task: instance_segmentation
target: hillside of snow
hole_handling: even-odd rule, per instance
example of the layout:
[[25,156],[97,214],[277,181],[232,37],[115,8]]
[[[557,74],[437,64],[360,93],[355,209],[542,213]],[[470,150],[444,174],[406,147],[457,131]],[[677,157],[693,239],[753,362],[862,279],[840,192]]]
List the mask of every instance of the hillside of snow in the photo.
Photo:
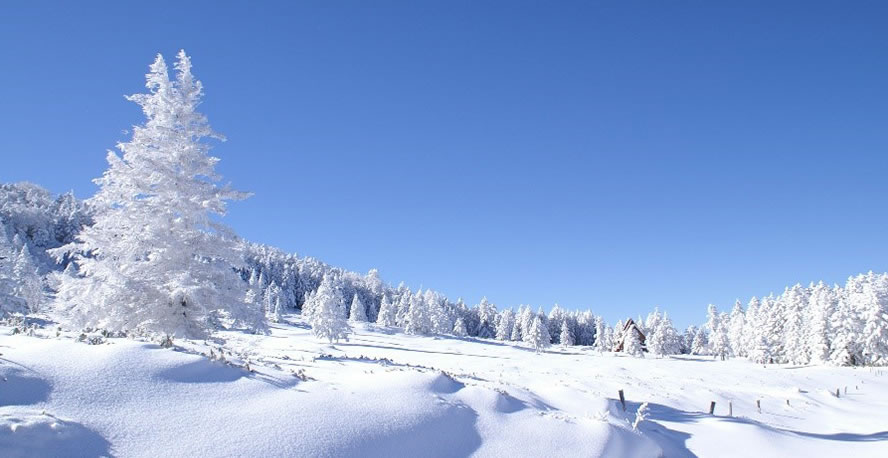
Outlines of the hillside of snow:
[[[79,341],[78,335],[58,331],[51,321],[14,336],[12,326],[0,327],[0,445],[3,456],[590,456],[626,457],[832,456],[881,457],[888,448],[888,379],[881,369],[771,365],[766,367],[738,359],[723,362],[701,357],[634,358],[578,347],[552,347],[540,355],[525,346],[488,340],[411,336],[369,324],[357,326],[350,341],[331,345],[317,341],[299,315],[287,315],[285,323],[273,325],[269,336],[224,331],[211,341],[175,340],[171,350],[138,340],[92,336],[94,344]],[[647,417],[633,428],[640,403],[649,405]],[[618,389],[626,393],[626,412],[619,403]],[[716,401],[715,415],[707,413],[711,402]]]

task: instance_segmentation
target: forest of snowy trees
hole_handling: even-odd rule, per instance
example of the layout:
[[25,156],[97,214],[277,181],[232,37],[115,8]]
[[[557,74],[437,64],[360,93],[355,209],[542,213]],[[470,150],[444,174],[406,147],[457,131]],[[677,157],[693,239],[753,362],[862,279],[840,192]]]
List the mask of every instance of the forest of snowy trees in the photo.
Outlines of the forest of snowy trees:
[[728,313],[709,305],[705,324],[677,331],[668,315],[657,310],[633,320],[644,342],[621,321],[612,326],[590,311],[569,310],[556,305],[547,313],[527,305],[502,310],[485,298],[471,306],[430,289],[412,290],[403,284],[394,287],[384,282],[375,269],[363,275],[258,244],[246,243],[218,222],[227,201],[248,197],[223,185],[213,169],[218,159],[210,156],[208,139],[218,138],[197,108],[204,91],[192,74],[189,57],[181,51],[175,64],[176,76],[170,80],[165,61],[159,55],[147,75],[148,93],[127,97],[141,106],[147,121],[133,129],[132,139],[108,154],[109,169],[96,181],[100,191],[85,202],[68,194],[56,197],[32,184],[0,185],[0,314],[46,313],[68,325],[137,333],[199,337],[223,326],[265,333],[268,321],[279,322],[289,313],[300,311],[320,339],[347,339],[354,323],[367,322],[417,335],[444,335],[522,342],[539,351],[551,345],[591,347],[602,352],[612,351],[620,344],[623,352],[637,356],[686,354],[705,355],[715,358],[743,357],[762,364],[888,365],[888,274],[866,273],[849,278],[844,286],[819,284],[788,286],[782,294],[750,299],[745,309],[739,300]]

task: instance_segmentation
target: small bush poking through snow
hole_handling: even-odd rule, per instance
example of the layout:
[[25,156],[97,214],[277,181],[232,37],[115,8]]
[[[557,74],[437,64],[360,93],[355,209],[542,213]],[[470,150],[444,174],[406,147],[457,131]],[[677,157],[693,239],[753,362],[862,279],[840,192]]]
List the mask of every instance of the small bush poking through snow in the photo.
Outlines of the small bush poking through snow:
[[166,334],[160,339],[159,344],[162,348],[172,348],[174,344],[173,341],[173,336],[169,334]]
[[648,412],[648,403],[644,401],[639,407],[636,413],[635,421],[633,423],[633,430],[638,430],[638,426],[647,418]]

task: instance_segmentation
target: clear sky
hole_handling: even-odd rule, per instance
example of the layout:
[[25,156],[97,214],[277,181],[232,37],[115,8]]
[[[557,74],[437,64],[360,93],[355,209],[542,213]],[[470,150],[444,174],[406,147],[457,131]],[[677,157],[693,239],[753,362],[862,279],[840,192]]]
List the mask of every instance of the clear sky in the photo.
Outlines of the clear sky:
[[522,304],[592,309],[611,321],[662,306],[681,326],[703,320],[707,303],[729,308],[735,299],[781,291],[784,285],[821,279],[835,283],[864,270],[888,271],[888,2],[763,2],[649,1],[578,2],[406,1],[226,2],[66,2],[8,1],[0,3],[0,181],[32,181],[59,193],[71,189],[80,197],[90,197],[105,166],[104,155],[142,115],[121,95],[142,91],[145,71],[157,51],[171,59],[185,47],[207,92],[203,109],[216,129],[230,138],[214,150],[226,179],[255,197],[232,206],[227,222],[245,237],[362,272],[376,266],[386,281],[433,288],[474,303],[484,294],[501,307]]

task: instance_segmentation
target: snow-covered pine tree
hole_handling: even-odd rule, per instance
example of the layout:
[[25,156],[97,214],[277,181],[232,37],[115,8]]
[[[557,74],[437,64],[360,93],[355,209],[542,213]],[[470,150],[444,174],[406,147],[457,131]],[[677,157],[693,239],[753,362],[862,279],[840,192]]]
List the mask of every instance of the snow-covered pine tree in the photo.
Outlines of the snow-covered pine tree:
[[553,307],[548,316],[548,327],[550,335],[553,337],[553,343],[560,343],[560,333],[565,316],[565,311],[556,303]]
[[405,331],[407,334],[420,335],[428,335],[431,329],[431,323],[426,302],[422,294],[418,291],[412,298],[405,321]]
[[371,297],[377,299],[369,304],[365,304],[368,308],[368,321],[376,321],[381,303],[378,301],[382,298],[387,287],[381,278],[377,269],[371,269],[367,274],[364,279]]
[[396,326],[406,328],[408,318],[408,314],[411,308],[411,305],[414,300],[414,295],[408,290],[399,295],[397,306],[395,307],[396,313]]
[[629,329],[626,333],[623,342],[623,352],[630,355],[635,356],[644,357],[642,346],[638,332],[635,331],[635,329]]
[[529,333],[534,315],[530,305],[523,305],[519,307],[519,313],[516,322],[516,328],[518,328],[519,334],[518,338],[512,338],[516,341],[523,341],[525,336]]
[[209,316],[221,309],[236,323],[263,329],[266,323],[260,307],[245,303],[246,286],[235,269],[244,267],[243,251],[240,243],[232,233],[214,219],[213,215],[224,216],[227,201],[243,199],[248,195],[219,185],[220,178],[214,169],[218,159],[211,156],[205,138],[215,137],[205,117],[197,111],[203,92],[202,84],[192,76],[190,59],[183,51],[178,54],[176,81],[170,81],[165,61],[159,54],[146,76],[148,92],[127,97],[141,106],[148,120],[142,125],[133,127],[132,140],[117,145],[123,157],[112,152],[108,154],[109,169],[96,182],[101,188],[89,202],[96,212],[93,225],[84,227],[75,242],[52,252],[60,260],[72,255],[81,275],[62,277],[55,305],[74,325],[97,327],[113,330],[135,329],[193,337],[206,335]]
[[465,320],[461,317],[459,317],[455,320],[453,329],[452,334],[457,337],[465,337],[468,335],[466,327]]
[[767,364],[772,363],[774,359],[773,356],[770,341],[763,333],[756,333],[752,342],[752,347],[749,352],[748,359],[759,364]]
[[282,318],[281,302],[282,290],[276,283],[272,282],[265,289],[262,301],[266,316],[274,322],[280,322]]
[[602,345],[600,351],[605,352],[609,352],[613,351],[614,347],[614,333],[613,328],[609,327],[610,326],[605,325]]
[[478,337],[487,338],[494,338],[496,334],[495,323],[497,312],[496,306],[490,303],[486,297],[483,297],[477,308],[480,322],[478,326],[477,333]]
[[664,312],[660,322],[660,326],[662,329],[664,345],[664,354],[667,355],[677,354],[681,353],[681,337],[675,328],[671,320],[666,312]]
[[14,271],[16,253],[12,244],[7,235],[5,227],[2,220],[0,220],[0,317],[10,313],[27,313],[27,302],[18,296],[16,290],[18,283]]
[[727,357],[731,355],[731,352],[727,326],[728,318],[727,314],[722,314],[715,320],[715,330],[710,336],[710,352],[713,357],[717,357],[724,361]]
[[431,324],[431,331],[436,334],[442,335],[452,333],[453,327],[453,321],[447,307],[446,300],[443,296],[438,293],[428,294],[428,296],[426,300],[428,304]]
[[540,316],[536,315],[532,320],[527,333],[524,338],[524,342],[528,344],[535,349],[536,352],[539,353],[551,344],[551,339],[549,335],[547,326],[543,322]]
[[562,322],[559,339],[559,342],[562,347],[566,347],[571,346],[575,344],[574,340],[574,336],[571,330],[567,319],[561,321]]
[[863,336],[862,349],[866,364],[880,366],[888,365],[888,274],[875,275],[872,271],[867,274],[864,289],[865,301],[861,304],[860,312],[863,323]]
[[708,354],[708,342],[705,331],[702,327],[697,329],[696,330],[696,334],[693,339],[690,351],[692,355],[704,355]]
[[596,317],[591,311],[587,310],[577,315],[576,321],[577,323],[577,333],[575,336],[575,344],[585,346],[592,346],[595,344],[596,336],[596,329],[595,325]]
[[783,331],[784,349],[787,361],[794,364],[806,364],[811,360],[808,352],[806,335],[807,331],[805,324],[805,311],[808,307],[809,297],[809,290],[797,284],[786,290],[782,296],[784,327]]
[[380,307],[377,318],[376,323],[381,326],[392,327],[396,326],[396,320],[397,314],[394,306],[387,295],[384,295],[381,301]]
[[524,327],[523,322],[526,316],[525,310],[528,308],[522,304],[518,309],[518,311],[514,318],[514,321],[510,338],[511,341],[519,341],[519,342],[523,340],[523,331]]
[[309,321],[314,335],[320,339],[327,339],[330,343],[341,340],[348,340],[348,336],[353,331],[347,322],[344,302],[338,290],[332,285],[332,281],[329,276],[325,275],[319,288],[311,297],[312,306]]
[[830,359],[833,364],[851,366],[864,364],[865,360],[863,352],[864,331],[865,323],[862,312],[866,298],[863,282],[865,278],[863,275],[849,277],[845,285],[831,323],[834,337]]
[[612,347],[612,343],[607,341],[606,336],[608,327],[601,316],[596,316],[594,324],[595,328],[595,334],[596,334],[594,346],[597,351],[602,352],[611,351]]
[[760,325],[761,341],[766,342],[770,359],[769,363],[783,363],[787,361],[786,358],[784,332],[784,324],[783,301],[775,298],[772,294],[762,299],[760,313],[764,313]]
[[496,339],[503,341],[509,340],[512,334],[514,325],[514,313],[511,309],[507,309],[500,313],[500,317],[496,331]]
[[273,306],[273,310],[271,320],[276,323],[279,323],[283,321],[284,306],[282,296],[281,294],[277,294]]
[[834,310],[835,303],[831,289],[821,281],[813,287],[811,291],[806,329],[806,344],[813,364],[824,364],[828,362],[831,351],[830,346],[830,318]]
[[276,284],[272,283],[264,287],[264,291],[262,295],[262,302],[264,311],[266,315],[270,317],[274,311],[274,306],[275,300],[278,295],[278,289]]
[[746,357],[746,350],[744,344],[743,334],[745,325],[745,315],[741,301],[737,299],[731,311],[727,328],[728,330],[728,337],[731,355]]
[[24,301],[29,312],[33,313],[38,311],[44,300],[44,289],[42,279],[38,272],[37,268],[34,264],[27,243],[23,243],[15,259],[13,267],[13,277],[15,284],[14,295]]
[[349,314],[349,321],[356,323],[367,322],[368,320],[366,312],[365,307],[357,293],[353,297],[350,307]]
[[613,328],[612,335],[612,345],[611,350],[616,352],[618,344],[623,341],[624,335],[624,325],[622,320],[618,320]]
[[759,322],[760,318],[759,310],[760,308],[760,300],[756,297],[752,297],[748,303],[744,318],[744,324],[741,339],[741,345],[743,349],[743,354],[748,358],[756,344],[756,337],[760,330]]

